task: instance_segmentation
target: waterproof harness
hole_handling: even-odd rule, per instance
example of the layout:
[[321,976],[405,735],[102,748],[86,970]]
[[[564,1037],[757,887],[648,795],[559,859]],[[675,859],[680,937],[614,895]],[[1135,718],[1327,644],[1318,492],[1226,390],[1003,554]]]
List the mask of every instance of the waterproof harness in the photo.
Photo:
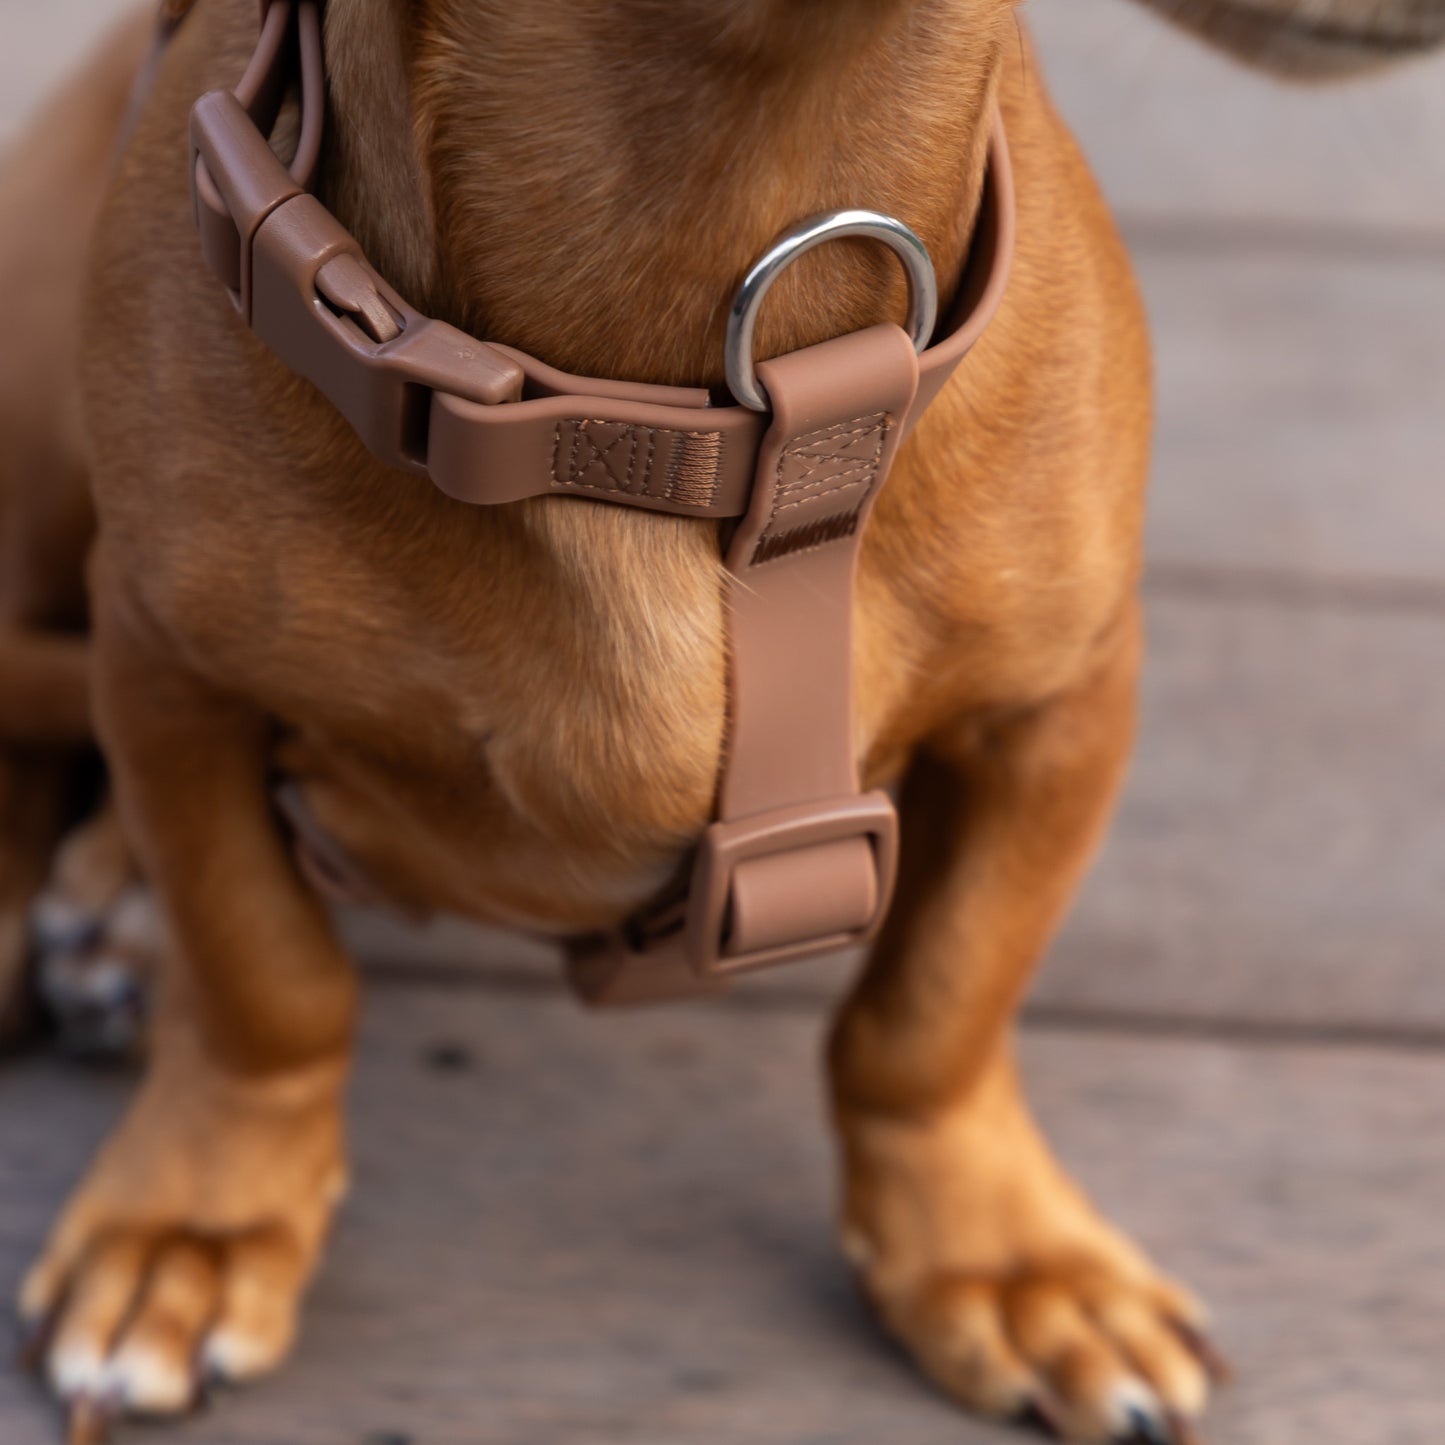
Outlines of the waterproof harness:
[[[897,862],[898,818],[886,792],[861,792],[853,735],[852,613],[858,553],[866,522],[902,441],[991,320],[1005,288],[1013,248],[1014,198],[1006,141],[996,125],[972,248],[953,311],[935,342],[936,280],[923,243],[902,223],[867,211],[830,212],[785,235],[745,280],[729,321],[727,375],[734,400],[718,405],[709,391],[568,376],[513,348],[479,340],[411,308],[368,263],[356,242],[312,193],[319,163],[325,107],[320,0],[263,0],[260,42],[239,87],[199,99],[190,118],[195,219],[205,259],[251,330],[284,364],[318,388],[383,464],[429,479],[449,497],[478,506],[566,495],[724,523],[729,716],[714,819],[698,843],[687,880],[614,933],[575,940],[569,948],[571,981],[589,1002],[629,1002],[715,991],[733,974],[868,941],[887,910]],[[881,239],[899,254],[910,276],[910,330],[883,324],[754,365],[751,332],[762,296],[791,259],[825,240],[850,234]],[[304,856],[335,879],[348,865],[292,796],[284,804]],[[302,116],[297,151],[288,168],[267,141],[293,86]]]

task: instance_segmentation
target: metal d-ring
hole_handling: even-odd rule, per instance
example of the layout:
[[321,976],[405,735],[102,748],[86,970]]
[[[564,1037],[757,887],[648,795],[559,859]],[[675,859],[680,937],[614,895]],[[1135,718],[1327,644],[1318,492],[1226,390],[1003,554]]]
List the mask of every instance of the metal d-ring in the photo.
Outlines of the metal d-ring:
[[738,403],[764,413],[772,408],[757,375],[753,353],[755,328],[762,301],[780,274],[797,258],[826,241],[847,237],[862,237],[877,240],[890,247],[902,261],[908,278],[910,299],[907,329],[918,352],[924,351],[932,335],[938,312],[938,291],[936,275],[925,244],[911,228],[895,218],[868,210],[848,209],[819,214],[783,234],[751,270],[740,287],[728,319],[725,359],[727,385]]

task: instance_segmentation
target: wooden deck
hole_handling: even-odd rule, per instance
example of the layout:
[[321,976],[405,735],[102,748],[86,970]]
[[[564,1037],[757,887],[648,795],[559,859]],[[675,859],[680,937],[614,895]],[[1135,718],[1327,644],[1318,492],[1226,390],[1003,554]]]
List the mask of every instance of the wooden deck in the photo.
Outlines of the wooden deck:
[[[1445,1431],[1445,1161],[1436,1138],[1445,1097],[1445,112],[1445,63],[1344,92],[1286,92],[1191,47],[1121,0],[1033,0],[1047,75],[1105,180],[1134,245],[1157,329],[1161,415],[1148,587],[1153,621],[1142,749],[1115,837],[1034,997],[1025,1046],[1037,1102],[1063,1152],[1109,1209],[1212,1300],[1242,1377],[1212,1416],[1211,1439],[1236,1445],[1411,1445]],[[828,1164],[815,1069],[821,1011],[839,968],[751,987],[722,1005],[600,1021],[577,1014],[520,945],[448,931],[422,940],[362,927],[373,985],[355,1109],[359,1186],[316,1294],[303,1350],[278,1380],[164,1436],[211,1445],[877,1445],[1013,1439],[965,1420],[920,1384],[867,1320],[830,1245]],[[126,1086],[40,1059],[0,1075],[0,1285],[9,1288]],[[0,135],[112,2],[11,0],[0,13]],[[51,1445],[56,1421],[28,1380],[0,1371],[0,1442]]]

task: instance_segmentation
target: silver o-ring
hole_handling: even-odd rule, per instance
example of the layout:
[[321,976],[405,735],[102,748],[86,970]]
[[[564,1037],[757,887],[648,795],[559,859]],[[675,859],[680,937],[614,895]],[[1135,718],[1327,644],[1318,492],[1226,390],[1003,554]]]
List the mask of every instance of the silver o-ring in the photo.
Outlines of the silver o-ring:
[[847,237],[862,237],[877,240],[890,247],[901,260],[907,274],[910,298],[907,330],[920,354],[926,347],[934,330],[938,308],[937,278],[926,247],[915,232],[899,220],[877,212],[847,208],[818,215],[783,234],[751,270],[740,287],[728,318],[725,359],[727,385],[739,404],[764,413],[772,408],[757,376],[753,352],[755,327],[762,301],[777,278],[795,259],[826,241]]

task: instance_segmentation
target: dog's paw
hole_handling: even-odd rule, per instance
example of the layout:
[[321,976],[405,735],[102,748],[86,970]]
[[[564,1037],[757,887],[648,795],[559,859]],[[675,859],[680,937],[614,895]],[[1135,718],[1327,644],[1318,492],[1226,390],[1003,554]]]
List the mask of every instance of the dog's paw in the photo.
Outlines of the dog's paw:
[[1055,1162],[1019,1102],[1002,1089],[992,1099],[918,1120],[840,1113],[847,1183],[842,1243],[886,1326],[934,1381],[969,1408],[993,1418],[1041,1423],[1063,1439],[1091,1442],[1134,1441],[1187,1445],[1223,1365],[1207,1340],[1202,1309],[1187,1291],[1162,1276],[1139,1250],[1101,1218]]
[[314,1077],[254,1083],[221,1080],[202,1067],[166,1061],[147,1081],[134,1107],[74,1197],[21,1288],[18,1312],[31,1339],[30,1360],[78,1421],[180,1415],[191,1411],[207,1384],[248,1382],[279,1365],[294,1341],[303,1295],[319,1258],[329,1221],[344,1188],[339,1068]]
[[247,1382],[280,1364],[294,1340],[305,1267],[298,1246],[280,1229],[230,1237],[198,1234],[178,1228],[117,1227],[101,1232],[86,1248],[84,1260],[67,1273],[63,1307],[49,1319],[48,1283],[29,1283],[22,1302],[23,1316],[36,1333],[34,1354],[52,1390],[70,1409],[98,1415],[160,1417],[186,1414],[196,1406],[208,1384]]
[[152,893],[142,882],[115,815],[108,807],[65,839],[46,884],[30,909],[30,930],[36,962],[37,991],[58,1032],[62,1047],[76,1056],[99,1061],[131,1059],[141,1051],[155,979],[166,942],[160,910]]
[[1194,1425],[1206,1405],[1215,1359],[1200,1330],[1197,1311],[1186,1295],[1160,1278],[1131,1278],[1091,1264],[1061,1265],[1001,1279],[940,1271],[891,1296],[874,1291],[883,1320],[932,1379],[971,1410],[999,1419],[1042,1424],[1061,1439],[1083,1441],[1140,1441],[1155,1445],[1188,1445],[1195,1440]]
[[57,1032],[61,1047],[75,1057],[99,1062],[128,1061],[142,1054],[155,983],[165,945],[165,931],[158,902],[148,888],[137,883],[125,889],[101,914],[81,913],[51,889],[42,895],[32,913],[32,932],[35,942],[37,992]]

